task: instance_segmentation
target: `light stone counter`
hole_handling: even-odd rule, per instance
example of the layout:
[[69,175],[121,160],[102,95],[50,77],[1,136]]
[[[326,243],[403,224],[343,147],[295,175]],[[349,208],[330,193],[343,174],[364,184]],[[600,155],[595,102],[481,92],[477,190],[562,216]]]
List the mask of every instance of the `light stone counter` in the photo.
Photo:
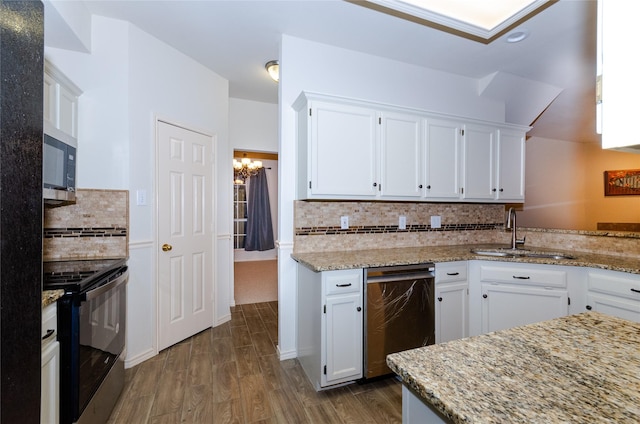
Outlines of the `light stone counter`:
[[44,308],[49,305],[55,302],[64,295],[64,290],[44,290],[42,293],[42,308]]
[[[477,255],[471,252],[471,248],[486,247],[495,248],[497,245],[453,245],[449,246],[428,246],[412,248],[403,248],[360,250],[308,253],[295,253],[291,255],[293,259],[316,272],[333,270],[414,264],[428,262],[446,262],[466,260],[482,260],[506,262],[514,262],[589,267],[631,273],[640,275],[640,259],[634,257],[607,255],[576,251],[563,251],[555,249],[551,251],[572,255],[576,259],[561,259],[518,257],[514,258]],[[549,250],[528,245],[526,249],[538,252],[548,252]]]
[[454,423],[640,423],[640,324],[594,312],[588,312],[543,322],[393,354],[387,357],[387,364],[420,399]]

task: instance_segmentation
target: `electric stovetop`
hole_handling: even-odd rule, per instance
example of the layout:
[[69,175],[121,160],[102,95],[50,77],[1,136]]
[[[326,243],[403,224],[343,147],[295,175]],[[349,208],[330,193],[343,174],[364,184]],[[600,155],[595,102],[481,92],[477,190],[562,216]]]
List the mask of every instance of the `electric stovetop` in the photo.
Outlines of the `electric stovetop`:
[[43,288],[46,290],[52,290],[61,289],[75,291],[82,291],[93,284],[98,280],[125,266],[127,261],[126,257],[116,259],[75,260],[67,261],[55,261],[43,263]]

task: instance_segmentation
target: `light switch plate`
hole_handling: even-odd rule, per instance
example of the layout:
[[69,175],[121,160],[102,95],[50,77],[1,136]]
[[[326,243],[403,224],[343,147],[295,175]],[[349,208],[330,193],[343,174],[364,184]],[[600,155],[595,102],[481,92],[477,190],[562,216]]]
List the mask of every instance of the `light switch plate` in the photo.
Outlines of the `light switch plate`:
[[431,216],[431,228],[441,228],[441,216]]
[[143,206],[147,205],[147,197],[146,190],[140,189],[136,191],[136,205]]
[[399,220],[398,227],[400,230],[405,230],[406,228],[406,216],[401,216],[403,215],[399,216]]
[[347,216],[341,216],[340,221],[341,229],[348,229],[349,227],[349,217]]

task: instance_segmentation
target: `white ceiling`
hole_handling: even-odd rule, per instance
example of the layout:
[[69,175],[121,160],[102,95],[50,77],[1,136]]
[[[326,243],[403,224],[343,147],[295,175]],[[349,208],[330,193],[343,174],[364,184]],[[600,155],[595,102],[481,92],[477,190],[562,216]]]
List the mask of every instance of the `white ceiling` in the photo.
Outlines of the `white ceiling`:
[[596,0],[560,0],[516,28],[530,30],[530,36],[520,43],[508,44],[502,37],[486,45],[342,0],[236,1],[203,0],[197,1],[118,1],[86,0],[90,13],[126,20],[198,61],[229,81],[230,97],[277,103],[277,86],[267,76],[263,66],[267,61],[278,58],[280,37],[282,33],[313,41],[341,47],[479,79],[499,71],[560,88],[561,93],[534,123],[529,135],[570,141],[600,144],[600,137],[595,130]]

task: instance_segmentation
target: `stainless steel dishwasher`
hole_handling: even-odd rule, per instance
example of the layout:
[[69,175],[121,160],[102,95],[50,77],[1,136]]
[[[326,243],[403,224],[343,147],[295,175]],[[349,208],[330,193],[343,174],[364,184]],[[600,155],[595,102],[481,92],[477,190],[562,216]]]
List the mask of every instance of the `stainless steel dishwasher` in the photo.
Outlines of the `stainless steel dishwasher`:
[[435,344],[435,304],[434,297],[435,267],[433,263],[424,264],[369,268],[365,269],[365,287],[364,352],[364,378],[372,378],[393,372],[386,366],[386,356],[392,353],[428,345]]

